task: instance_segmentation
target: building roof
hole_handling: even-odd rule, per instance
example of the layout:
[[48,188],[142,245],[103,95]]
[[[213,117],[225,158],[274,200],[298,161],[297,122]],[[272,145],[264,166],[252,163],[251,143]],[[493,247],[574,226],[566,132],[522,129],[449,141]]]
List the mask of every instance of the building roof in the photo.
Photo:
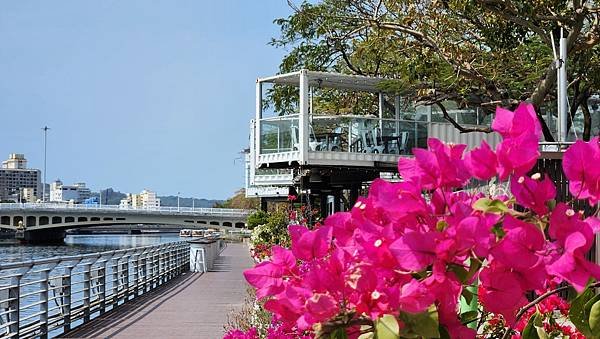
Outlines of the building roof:
[[[382,81],[391,80],[386,78],[355,75],[349,75],[338,73],[336,73],[302,70],[307,73],[310,86],[326,88],[334,88],[355,91],[378,92],[382,91],[377,87]],[[300,76],[302,71],[283,74],[262,78],[258,78],[256,82],[261,82],[299,86]]]

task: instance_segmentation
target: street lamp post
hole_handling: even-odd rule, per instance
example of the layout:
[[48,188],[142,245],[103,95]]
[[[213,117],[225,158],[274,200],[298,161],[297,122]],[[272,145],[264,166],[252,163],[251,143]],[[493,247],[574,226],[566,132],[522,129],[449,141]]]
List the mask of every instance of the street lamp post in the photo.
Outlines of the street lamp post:
[[196,210],[195,209],[195,198],[192,198],[192,211]]
[[177,192],[177,210],[179,213],[180,209],[180,193],[182,192]]
[[44,131],[44,171],[43,176],[42,197],[42,202],[45,202],[45,195],[47,167],[47,132],[51,129],[47,126],[45,126],[41,129]]

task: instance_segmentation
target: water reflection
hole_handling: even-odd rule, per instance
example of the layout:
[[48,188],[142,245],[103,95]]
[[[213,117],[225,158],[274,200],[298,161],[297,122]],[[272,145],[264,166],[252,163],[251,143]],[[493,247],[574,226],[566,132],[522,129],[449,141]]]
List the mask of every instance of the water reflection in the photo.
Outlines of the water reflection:
[[31,260],[50,257],[81,254],[112,250],[116,249],[136,247],[154,245],[167,242],[171,242],[180,240],[178,234],[172,233],[156,233],[158,234],[128,235],[69,235],[65,240],[65,244],[61,245],[29,245],[7,244],[0,244],[0,262],[2,263],[26,261]]

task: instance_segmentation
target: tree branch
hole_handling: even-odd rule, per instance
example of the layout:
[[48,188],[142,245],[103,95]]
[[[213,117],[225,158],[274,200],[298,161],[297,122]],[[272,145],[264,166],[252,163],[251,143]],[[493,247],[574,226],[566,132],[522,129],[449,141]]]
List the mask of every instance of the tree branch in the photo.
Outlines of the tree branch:
[[477,127],[467,128],[463,126],[456,122],[456,120],[451,117],[442,103],[438,101],[438,102],[434,103],[440,108],[445,119],[457,129],[458,129],[460,133],[481,132],[485,133],[489,133],[494,132],[488,127]]

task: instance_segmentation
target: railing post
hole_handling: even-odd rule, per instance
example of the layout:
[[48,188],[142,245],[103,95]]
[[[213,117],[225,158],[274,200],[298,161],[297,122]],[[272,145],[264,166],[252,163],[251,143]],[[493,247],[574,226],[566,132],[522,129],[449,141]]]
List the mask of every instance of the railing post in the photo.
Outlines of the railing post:
[[133,273],[134,271],[133,278],[133,298],[137,297],[139,293],[139,287],[140,273],[139,275],[140,269],[140,261],[139,256],[140,258],[140,253],[134,253],[132,262],[133,268]]
[[88,263],[83,265],[83,302],[84,322],[90,321],[90,310],[91,288],[91,264]]
[[169,280],[173,279],[175,276],[176,265],[175,264],[175,256],[174,252],[175,248],[173,245],[169,245],[168,249],[169,265]]
[[122,282],[124,293],[124,301],[130,300],[129,299],[129,291],[130,293],[129,284],[129,256],[125,256],[125,260],[121,265],[121,275],[123,282]]
[[112,268],[112,289],[111,304],[113,305],[113,309],[118,305],[119,297],[118,298],[119,280],[119,266],[118,262],[120,258],[114,258],[113,257],[111,266]]
[[154,289],[156,285],[157,286],[158,286],[159,272],[159,254],[157,250],[155,249],[153,253],[151,263],[152,281],[150,285],[150,290]]
[[148,276],[148,272],[147,261],[148,253],[142,253],[143,257],[141,259],[141,273],[142,271],[141,278],[142,294],[146,293],[147,291]]
[[44,270],[40,272],[40,281],[39,286],[40,290],[39,297],[41,303],[40,306],[40,338],[44,339],[48,338],[48,311],[49,307],[48,303],[49,295],[48,293],[49,289],[48,287],[49,283],[48,279],[49,277],[49,270]]
[[106,261],[104,261],[101,266],[98,270],[98,282],[97,280],[98,288],[98,297],[100,304],[100,313],[101,315],[105,313],[106,311],[106,280],[107,282],[106,275]]
[[162,245],[159,249],[158,256],[158,281],[159,281],[158,285],[162,285],[164,281],[164,267],[165,263],[164,262],[164,257],[163,248]]
[[23,275],[19,275],[11,278],[11,285],[8,290],[8,294],[9,302],[8,300],[9,317],[8,321],[11,323],[8,328],[9,334],[14,337],[19,338],[20,322],[20,282]]
[[64,332],[68,332],[71,328],[71,292],[72,270],[73,266],[69,266],[65,268],[65,274],[62,278],[62,285],[61,283],[63,294],[63,306]]

